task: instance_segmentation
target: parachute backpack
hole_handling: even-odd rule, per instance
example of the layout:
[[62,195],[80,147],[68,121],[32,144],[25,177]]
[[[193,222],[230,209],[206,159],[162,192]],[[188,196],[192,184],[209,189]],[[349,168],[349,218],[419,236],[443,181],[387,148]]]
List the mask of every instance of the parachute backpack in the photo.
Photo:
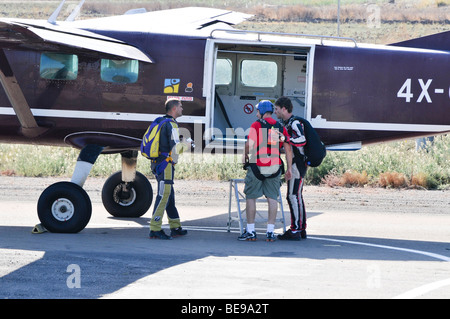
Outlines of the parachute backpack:
[[326,155],[326,148],[319,136],[315,130],[312,126],[309,121],[301,117],[295,117],[295,119],[300,121],[304,126],[305,135],[307,143],[304,147],[304,152],[306,157],[306,161],[307,165],[311,167],[315,167],[319,166],[322,162]]
[[[261,159],[261,154],[258,154],[261,148],[265,147],[268,153],[263,155],[270,157],[272,148],[273,146],[277,151],[279,142],[284,142],[284,136],[280,136],[278,132],[283,132],[283,127],[278,121],[273,125],[269,124],[266,120],[262,119],[257,120],[261,125],[261,129],[265,130],[265,135],[260,143],[257,148],[256,152],[259,159]],[[262,181],[268,178],[273,178],[281,174],[285,174],[284,164],[278,151],[278,157],[280,160],[281,164],[278,170],[270,176],[266,176],[261,173],[256,163],[256,162],[251,163],[247,163],[243,166],[245,170],[249,166],[256,178]]]
[[160,153],[159,151],[160,137],[161,129],[165,123],[171,121],[175,123],[172,119],[169,118],[159,117],[150,125],[143,137],[141,145],[141,153],[146,159],[154,160],[159,157]]

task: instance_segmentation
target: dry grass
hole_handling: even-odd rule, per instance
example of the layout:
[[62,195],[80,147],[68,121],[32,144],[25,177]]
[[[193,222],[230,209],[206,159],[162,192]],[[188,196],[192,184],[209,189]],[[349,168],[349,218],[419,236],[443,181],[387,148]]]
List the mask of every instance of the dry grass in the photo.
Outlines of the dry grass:
[[330,187],[334,187],[341,186],[341,177],[336,174],[337,173],[331,172],[321,179],[321,184]]
[[366,170],[361,173],[353,170],[349,170],[339,176],[334,173],[327,174],[322,180],[322,184],[331,187],[335,187],[339,186],[344,187],[361,187],[369,184],[369,178]]
[[341,185],[344,186],[348,187],[357,186],[361,186],[366,185],[369,181],[369,179],[366,170],[361,173],[354,171],[347,171],[342,175],[341,180]]
[[384,172],[386,173],[381,173],[379,177],[378,182],[381,187],[388,188],[398,188],[407,187],[408,185],[408,181],[405,175],[401,173],[395,172]]
[[368,186],[372,187],[395,188],[409,188],[430,189],[434,189],[438,186],[436,181],[428,175],[422,172],[414,175],[409,179],[405,174],[396,172],[388,172],[380,173],[379,178],[371,179],[365,170],[361,173],[353,170],[347,170],[344,174],[340,175],[335,172],[331,172],[324,177],[322,179],[320,184],[329,187],[364,187]]
[[[152,11],[190,6],[202,6],[228,9],[250,13],[255,15],[255,21],[260,22],[265,21],[276,22],[307,22],[311,23],[327,21],[336,21],[337,10],[335,1],[324,0],[320,1],[309,1],[303,5],[294,4],[290,1],[253,1],[233,0],[229,1],[175,0],[164,1],[160,0],[152,1],[137,0],[125,1],[120,0],[100,1],[90,0],[85,3],[82,10],[81,19],[122,14],[130,9],[137,8],[144,8],[148,11]],[[398,0],[392,3],[385,1],[364,1],[355,0],[346,2],[341,4],[340,18],[342,23],[355,22],[366,22],[374,13],[379,14],[382,23],[404,22],[411,23],[450,23],[450,0]],[[47,18],[56,8],[60,1],[9,1],[2,1],[0,16],[10,16],[28,18]],[[79,1],[67,1],[65,7],[61,13],[61,20],[69,15]]]
[[412,176],[410,181],[403,173],[393,172],[387,172],[381,173],[376,180],[371,181],[366,171],[360,173],[353,170],[349,170],[340,176],[335,173],[327,174],[322,180],[322,184],[329,187],[353,187],[376,186],[386,188],[404,188],[408,187],[413,188],[430,188],[429,177],[424,173],[420,173],[416,175]]
[[410,184],[413,186],[415,186],[423,188],[428,188],[429,186],[429,180],[428,176],[424,173],[419,173],[419,174],[412,176]]
[[323,184],[331,187],[344,186],[366,186],[396,188],[406,187],[411,188],[440,189],[449,189],[450,185],[450,135],[435,136],[435,141],[423,150],[416,150],[414,140],[409,140],[366,146],[356,152],[328,152],[327,156],[321,166],[308,171],[307,180],[315,184]]

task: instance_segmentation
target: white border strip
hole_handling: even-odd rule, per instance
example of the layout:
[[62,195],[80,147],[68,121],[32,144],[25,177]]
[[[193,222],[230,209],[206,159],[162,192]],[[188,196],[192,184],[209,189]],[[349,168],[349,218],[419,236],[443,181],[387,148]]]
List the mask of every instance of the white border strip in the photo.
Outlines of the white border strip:
[[[69,118],[86,119],[113,120],[129,121],[150,122],[163,115],[163,114],[128,113],[118,112],[107,112],[87,111],[71,110],[49,109],[40,109],[32,108],[31,111],[34,116],[39,117]],[[200,123],[204,124],[206,121],[206,117],[198,116],[183,116],[177,119],[177,122],[182,123]],[[16,115],[13,108],[7,107],[0,107],[0,115]]]

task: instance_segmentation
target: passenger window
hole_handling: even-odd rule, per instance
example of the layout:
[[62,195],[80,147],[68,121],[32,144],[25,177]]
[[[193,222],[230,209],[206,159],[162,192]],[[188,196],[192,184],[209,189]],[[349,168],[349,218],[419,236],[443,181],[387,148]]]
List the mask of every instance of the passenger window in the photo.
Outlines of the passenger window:
[[241,64],[241,81],[244,86],[255,87],[275,87],[277,84],[277,74],[278,70],[276,62],[270,61],[256,60],[252,60],[243,60]]
[[138,78],[139,66],[139,62],[136,60],[117,60],[101,59],[101,79],[106,82],[119,83],[135,83]]
[[215,84],[218,85],[227,85],[231,84],[232,80],[232,61],[229,59],[224,58],[220,58],[218,59],[217,60],[216,67]]
[[40,76],[45,79],[54,80],[74,80],[77,78],[78,70],[78,56],[70,54],[52,53],[42,53],[40,61]]

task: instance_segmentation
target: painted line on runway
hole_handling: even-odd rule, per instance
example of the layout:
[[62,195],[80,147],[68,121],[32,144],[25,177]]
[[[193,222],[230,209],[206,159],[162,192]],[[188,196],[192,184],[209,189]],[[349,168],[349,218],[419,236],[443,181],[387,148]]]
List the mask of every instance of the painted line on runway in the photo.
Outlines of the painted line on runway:
[[[411,249],[392,246],[375,244],[368,243],[362,242],[345,240],[325,238],[312,236],[308,236],[308,240],[309,239],[324,241],[337,242],[349,244],[365,246],[379,248],[394,250],[423,255],[437,259],[443,261],[450,262],[450,257],[425,251]],[[227,230],[220,229],[220,227],[203,227],[187,226],[183,226],[183,228],[194,230],[203,231],[227,232]],[[230,232],[236,232],[235,230]],[[264,232],[260,234],[265,234]]]
[[[308,240],[309,239],[324,241],[337,242],[349,244],[365,246],[393,250],[401,251],[411,253],[422,255],[434,258],[443,261],[450,262],[450,257],[438,254],[425,251],[411,249],[392,246],[375,244],[368,243],[362,242],[345,240],[325,238],[312,236],[308,236]],[[183,226],[183,228],[194,230],[203,231],[227,232],[227,230],[223,230],[223,228],[219,227],[206,227],[198,226],[200,227],[192,226]],[[236,232],[235,230],[231,232]]]
[[[450,261],[450,257],[438,254],[417,250],[397,247],[384,245],[373,244],[361,242],[344,240],[332,239],[327,238],[315,237],[308,236],[308,239],[336,242],[357,245],[379,248],[394,250],[417,254],[424,255],[430,257],[435,258],[442,261],[448,262]],[[395,297],[392,299],[410,299],[414,298],[419,297],[434,290],[450,285],[450,278],[444,280],[424,285],[406,292]]]
[[448,279],[447,279],[428,284],[426,284],[417,288],[411,290],[395,297],[392,299],[410,299],[422,296],[423,295],[434,290],[450,285],[450,278]]
[[[430,252],[412,249],[398,247],[385,245],[374,244],[362,242],[318,237],[312,236],[308,236],[308,239],[340,243],[363,246],[386,249],[422,255],[450,263],[450,257]],[[393,299],[410,299],[418,297],[437,289],[450,285],[450,278],[447,279],[428,284],[418,287],[394,297]],[[228,232],[227,228],[221,227],[195,226],[183,226],[183,228],[190,230],[212,232]],[[239,228],[233,228],[232,226],[230,233],[240,233]],[[133,225],[127,225],[128,227],[135,228],[133,227],[140,228],[143,226]],[[161,228],[168,228],[166,224]]]
[[[385,245],[374,244],[362,242],[337,239],[324,238],[312,236],[308,236],[308,239],[318,240],[323,241],[336,242],[356,245],[372,247],[400,251],[422,255],[437,259],[446,262],[450,262],[450,257],[430,252],[412,249],[398,247]],[[187,230],[203,231],[216,232],[228,232],[227,228],[221,227],[199,226],[182,226]],[[94,226],[97,226],[113,228],[143,228],[149,226],[135,225],[122,225],[102,224],[98,224]],[[239,233],[239,228],[232,227],[230,233]],[[167,229],[170,227],[167,225],[163,225],[162,228]],[[259,234],[266,234],[262,233],[256,232]]]
[[387,249],[401,251],[406,252],[423,255],[441,260],[442,261],[450,262],[450,257],[449,257],[442,255],[429,252],[411,249],[403,248],[392,246],[373,244],[361,242],[344,240],[315,237],[308,236],[308,239],[312,239],[325,241],[338,242],[356,245],[368,246],[371,247]]

